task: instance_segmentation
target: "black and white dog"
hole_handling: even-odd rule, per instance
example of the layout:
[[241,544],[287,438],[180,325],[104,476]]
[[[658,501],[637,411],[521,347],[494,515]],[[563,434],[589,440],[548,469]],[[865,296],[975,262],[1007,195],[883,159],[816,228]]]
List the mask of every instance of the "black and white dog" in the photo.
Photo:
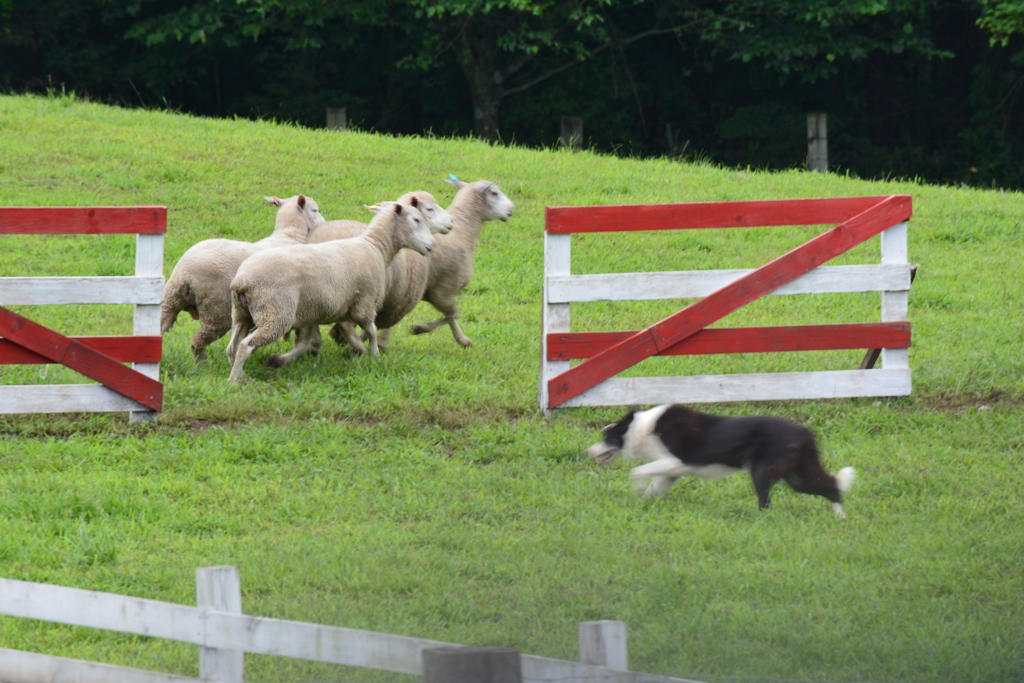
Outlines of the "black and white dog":
[[769,506],[771,488],[781,479],[798,492],[819,495],[832,501],[834,511],[841,517],[845,517],[841,499],[853,483],[855,472],[852,467],[842,468],[834,478],[821,466],[814,436],[808,428],[782,418],[767,416],[730,417],[704,414],[678,404],[666,404],[640,412],[632,411],[621,420],[604,428],[602,440],[588,449],[587,454],[603,465],[621,456],[647,463],[632,468],[630,474],[639,492],[646,497],[662,495],[683,475],[716,480],[743,471],[750,471],[761,509]]

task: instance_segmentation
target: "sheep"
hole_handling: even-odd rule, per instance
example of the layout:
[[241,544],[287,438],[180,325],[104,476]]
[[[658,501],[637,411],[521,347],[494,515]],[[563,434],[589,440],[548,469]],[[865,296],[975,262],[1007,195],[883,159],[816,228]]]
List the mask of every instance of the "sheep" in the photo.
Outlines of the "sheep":
[[[271,357],[269,364],[273,367],[281,367],[311,348],[312,329],[319,325],[352,320],[367,332],[371,357],[379,354],[374,319],[385,293],[387,267],[401,248],[408,247],[426,255],[434,246],[434,237],[417,209],[394,202],[386,202],[365,231],[356,237],[313,244],[294,245],[258,251],[243,262],[231,283],[233,326],[227,353],[232,365],[229,381],[237,382],[245,377],[244,364],[254,350],[282,338],[293,328],[299,329],[293,351]],[[367,350],[355,335],[348,342],[365,354]]]
[[[477,242],[484,222],[497,219],[505,222],[512,216],[515,206],[493,182],[483,180],[467,183],[453,178],[445,180],[459,189],[448,210],[455,222],[450,234],[438,236],[435,248],[425,260],[415,254],[399,253],[389,270],[389,288],[386,300],[377,316],[378,342],[382,347],[388,342],[391,328],[413,310],[420,300],[427,301],[445,316],[441,319],[412,327],[413,334],[428,333],[446,323],[450,326],[455,341],[465,348],[473,343],[462,331],[457,321],[456,297],[466,286],[471,278]],[[339,344],[353,338],[352,325],[339,322],[330,331],[330,336]]]
[[514,204],[492,181],[480,180],[469,184],[453,178],[445,180],[459,189],[448,211],[453,216],[454,226],[449,234],[438,240],[437,248],[430,255],[428,277],[422,298],[445,316],[435,321],[413,326],[413,334],[428,333],[446,323],[450,326],[454,339],[463,347],[470,347],[473,343],[462,331],[457,321],[456,297],[467,285],[471,279],[477,243],[484,222],[497,219],[506,222],[513,215]]
[[200,322],[200,328],[191,339],[191,349],[195,363],[208,361],[207,347],[231,330],[231,298],[230,283],[241,263],[250,255],[265,248],[305,242],[310,228],[324,221],[317,204],[312,198],[299,194],[284,200],[266,196],[267,201],[278,207],[274,232],[269,236],[254,243],[220,238],[204,240],[189,248],[178,261],[166,283],[164,297],[161,308],[161,335],[170,330],[180,312],[185,311]]
[[[418,304],[426,283],[426,257],[411,250],[401,250],[388,267],[386,293],[375,323],[378,328],[378,345],[381,349],[387,345],[391,327],[399,321]],[[413,196],[424,219],[433,234],[447,234],[453,226],[453,219],[447,211],[438,205],[433,195],[423,190],[402,195],[397,201],[406,205]],[[366,223],[350,220],[335,220],[319,224],[310,233],[306,243],[317,243],[335,239],[355,237],[368,228]],[[340,323],[348,327],[347,333],[342,333],[336,325],[331,334],[340,342],[348,338],[348,334],[354,334],[351,323]],[[318,352],[320,344],[318,328],[311,341],[313,353]]]

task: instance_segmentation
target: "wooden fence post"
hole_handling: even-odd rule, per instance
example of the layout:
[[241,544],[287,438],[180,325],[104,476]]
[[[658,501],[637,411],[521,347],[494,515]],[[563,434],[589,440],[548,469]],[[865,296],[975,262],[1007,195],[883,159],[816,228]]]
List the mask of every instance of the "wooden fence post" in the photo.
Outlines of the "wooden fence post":
[[[197,606],[233,614],[242,614],[240,580],[237,566],[198,568],[196,573]],[[200,647],[200,677],[224,683],[243,683],[244,653],[239,650]]]
[[423,683],[522,683],[520,653],[516,649],[497,647],[471,647],[456,646],[452,647],[429,648],[422,651],[423,675]]
[[[163,278],[163,259],[164,235],[137,234],[136,239],[136,259],[135,276]],[[161,304],[148,305],[136,304],[134,308],[133,336],[160,336],[160,326]],[[133,369],[154,380],[159,381],[160,362],[151,363],[132,363]],[[132,411],[129,416],[130,423],[155,422],[159,413],[152,411]]]
[[326,107],[326,128],[333,130],[345,130],[347,127],[347,113],[345,107]]
[[561,141],[563,145],[576,151],[582,147],[583,129],[583,119],[579,117],[562,117],[561,122]]
[[626,626],[623,621],[602,621],[580,622],[579,627],[579,647],[581,663],[600,666],[623,671],[628,671],[628,661],[626,631]]
[[827,114],[823,112],[813,112],[807,114],[808,160],[808,167],[810,171],[825,173],[828,169],[827,120]]

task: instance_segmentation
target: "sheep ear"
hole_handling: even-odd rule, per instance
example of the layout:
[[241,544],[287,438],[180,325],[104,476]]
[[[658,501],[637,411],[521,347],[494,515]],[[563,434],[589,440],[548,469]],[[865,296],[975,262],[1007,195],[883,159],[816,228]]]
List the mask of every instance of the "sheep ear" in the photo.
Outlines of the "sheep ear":
[[419,202],[418,198],[414,195],[410,197],[410,205],[415,208],[419,206]]
[[401,215],[403,212],[403,207],[400,203],[395,203],[394,206],[396,215]]
[[300,209],[301,209],[305,208],[306,202],[306,198],[305,196],[300,194],[297,198],[297,204]]
[[382,207],[379,203],[371,205],[364,205],[364,208],[373,213],[378,213]]
[[275,196],[266,196],[265,199],[268,202],[277,206],[281,206],[282,200],[281,200]]
[[468,184],[462,181],[461,181],[454,176],[450,176],[450,177],[443,180],[459,189],[464,187]]

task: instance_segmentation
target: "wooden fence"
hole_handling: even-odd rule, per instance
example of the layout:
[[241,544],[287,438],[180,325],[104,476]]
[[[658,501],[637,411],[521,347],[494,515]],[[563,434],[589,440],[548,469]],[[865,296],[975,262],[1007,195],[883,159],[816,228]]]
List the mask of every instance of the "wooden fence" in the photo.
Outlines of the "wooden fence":
[[[200,679],[0,648],[0,680],[4,683],[50,683],[58,679],[87,683],[116,680],[125,683],[241,683],[244,679],[244,652],[271,655],[423,676],[424,653],[461,646],[452,643],[345,628],[245,615],[242,611],[239,574],[235,567],[213,567],[196,570],[197,607],[100,592],[0,578],[0,614],[4,615],[115,631],[184,642],[199,646]],[[696,683],[685,679],[624,671],[627,664],[625,626],[620,622],[584,622],[579,629],[581,659],[580,663],[528,655],[520,655],[521,680],[530,683]]]
[[[166,208],[159,206],[118,207],[0,208],[0,234],[55,235],[89,235],[136,234],[135,276],[97,277],[0,277],[0,364],[60,363],[100,384],[0,386],[0,413],[131,412],[131,421],[152,420],[162,407],[162,386],[159,381],[159,366],[162,354],[159,320],[164,285],[163,270],[163,242],[166,229]],[[56,305],[61,304],[130,304],[134,306],[133,336],[67,337],[2,307],[12,305]]]
[[[708,402],[908,395],[912,389],[908,355],[911,329],[906,315],[912,270],[907,261],[907,222],[911,214],[911,197],[903,195],[873,197],[624,206],[550,207],[546,209],[540,407],[544,410],[560,407],[677,402]],[[571,275],[571,235],[575,233],[833,224],[839,225],[756,269]],[[672,377],[617,378],[612,376],[652,356],[850,349],[881,349],[882,367],[819,372],[766,373]],[[764,295],[867,292],[881,291],[881,322],[871,323],[745,328],[707,328],[725,316]],[[695,303],[641,331],[594,333],[570,331],[570,305],[578,302],[668,299],[702,298]],[[881,263],[823,267],[825,262],[881,233]],[[573,366],[572,359],[587,359]]]

